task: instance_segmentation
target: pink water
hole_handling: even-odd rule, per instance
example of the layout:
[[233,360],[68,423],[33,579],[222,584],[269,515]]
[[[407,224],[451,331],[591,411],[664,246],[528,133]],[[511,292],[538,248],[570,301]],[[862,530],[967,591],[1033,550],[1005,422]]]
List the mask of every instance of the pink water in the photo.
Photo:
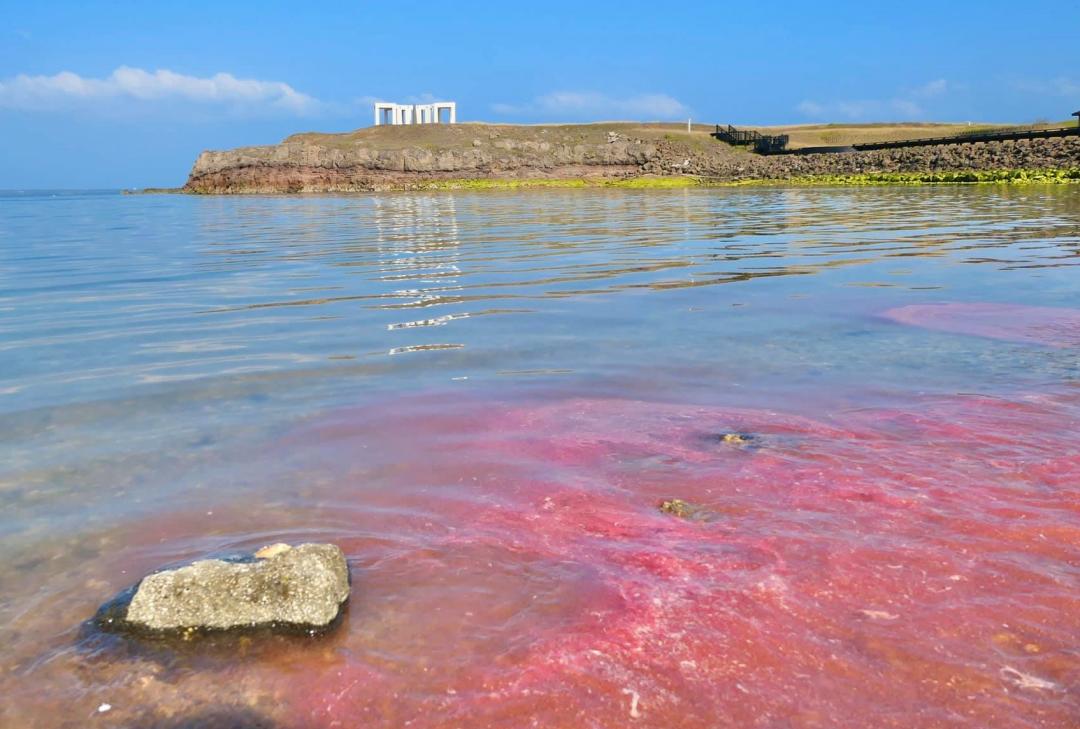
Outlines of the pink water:
[[897,322],[944,332],[957,333],[1057,347],[1080,347],[1080,309],[1041,307],[982,302],[968,303],[952,303],[918,304],[899,307],[885,312],[885,317]]
[[[155,270],[189,271],[182,280],[129,284],[102,276],[78,296],[54,288],[29,252],[18,316],[0,329],[0,347],[15,375],[0,393],[0,437],[6,455],[0,481],[0,727],[264,727],[268,729],[493,727],[1056,728],[1080,727],[1080,379],[1072,271],[1062,262],[1080,213],[1076,199],[982,191],[778,191],[735,196],[553,196],[169,201],[201,224],[150,258]],[[155,644],[104,634],[86,623],[100,604],[160,566],[277,542],[333,541],[348,555],[354,588],[342,623],[325,638],[249,637]],[[682,520],[657,508],[672,497],[694,504],[702,518]],[[133,227],[132,237],[158,230],[160,210]],[[253,230],[274,215],[275,240]],[[744,444],[723,442],[729,431],[753,436]]]
[[[240,506],[222,513],[178,513],[134,525],[111,538],[123,547],[93,566],[103,576],[152,568],[155,544],[171,544],[193,533],[214,534],[233,545],[256,546],[271,535],[228,539],[271,523],[274,537],[331,538],[347,552],[355,580],[348,621],[335,636],[313,645],[279,644],[244,662],[204,656],[177,670],[136,655],[93,660],[67,692],[96,686],[83,711],[90,717],[98,699],[112,704],[111,718],[138,716],[148,705],[185,710],[209,700],[259,708],[284,726],[523,726],[718,726],[1072,726],[1080,714],[1078,555],[1080,544],[1080,457],[1075,426],[1080,420],[1080,390],[999,398],[963,396],[916,399],[904,408],[850,410],[815,419],[791,413],[610,398],[568,397],[542,402],[479,401],[423,396],[342,411],[300,427],[272,446],[334,465],[302,493],[303,508],[257,515]],[[18,675],[0,679],[24,707],[52,703],[80,655],[65,651]],[[709,521],[686,521],[659,512],[659,501],[675,495],[714,513]],[[721,443],[715,435],[732,429],[757,435],[752,447]],[[81,593],[71,617],[92,607]],[[373,473],[366,451],[382,454]],[[406,447],[417,457],[397,461]]]

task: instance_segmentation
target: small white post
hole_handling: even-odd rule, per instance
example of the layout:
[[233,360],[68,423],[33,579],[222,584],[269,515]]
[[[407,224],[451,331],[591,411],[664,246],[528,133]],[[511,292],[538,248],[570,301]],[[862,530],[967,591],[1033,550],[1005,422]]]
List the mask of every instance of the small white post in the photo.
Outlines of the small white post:
[[687,132],[690,133],[692,132],[691,120],[692,119],[688,118],[687,125]]

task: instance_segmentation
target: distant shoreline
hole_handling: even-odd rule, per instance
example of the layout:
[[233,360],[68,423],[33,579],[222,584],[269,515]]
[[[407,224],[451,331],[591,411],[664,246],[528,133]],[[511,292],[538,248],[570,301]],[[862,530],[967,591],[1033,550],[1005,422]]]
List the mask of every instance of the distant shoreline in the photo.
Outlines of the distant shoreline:
[[[1080,136],[958,143],[834,153],[762,155],[711,137],[712,126],[628,123],[526,126],[474,124],[371,127],[344,134],[305,133],[291,136],[280,144],[201,153],[181,191],[195,194],[313,193],[430,190],[608,187],[628,188],[712,187],[753,184],[822,185],[960,184],[965,183],[1068,183],[1080,181]],[[842,143],[926,137],[927,127],[910,125],[865,125],[791,130],[789,134],[803,147],[823,140]],[[955,125],[937,125],[935,133],[955,133]],[[150,188],[146,192],[174,192],[172,188]]]
[[1049,169],[1008,169],[961,173],[871,173],[848,175],[827,175],[795,177],[787,179],[767,179],[719,180],[693,176],[635,177],[618,179],[602,178],[466,178],[426,181],[381,188],[374,190],[368,188],[309,190],[301,192],[266,192],[262,191],[230,192],[192,191],[181,187],[156,187],[121,191],[125,195],[177,194],[198,196],[223,194],[280,195],[315,194],[353,194],[382,192],[504,191],[508,190],[573,189],[698,189],[748,187],[907,186],[943,185],[950,186],[981,185],[1057,185],[1080,184],[1080,168],[1053,168]]
[[140,195],[163,194],[187,194],[187,191],[182,187],[147,187],[149,188],[122,189],[120,194],[127,195]]

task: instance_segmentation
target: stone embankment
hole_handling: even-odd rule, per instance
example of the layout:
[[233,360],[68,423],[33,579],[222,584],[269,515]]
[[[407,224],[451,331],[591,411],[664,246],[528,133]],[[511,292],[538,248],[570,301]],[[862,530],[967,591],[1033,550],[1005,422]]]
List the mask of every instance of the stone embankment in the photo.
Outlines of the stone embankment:
[[1030,170],[1074,168],[1080,165],[1080,136],[1073,137],[928,146],[834,154],[792,155],[759,158],[760,169],[759,176],[765,179],[780,179],[813,175],[846,175],[885,172],[956,172],[1025,169]]
[[718,142],[702,132],[678,133],[662,128],[631,124],[520,126],[468,124],[449,127],[378,127],[345,134],[304,134],[291,137],[280,144],[201,153],[183,190],[194,193],[263,193],[361,191],[418,188],[441,180],[619,178],[694,175],[719,181],[782,180],[807,176],[902,172],[907,173],[1074,168],[1080,166],[1080,137],[960,144],[834,154],[762,156]]

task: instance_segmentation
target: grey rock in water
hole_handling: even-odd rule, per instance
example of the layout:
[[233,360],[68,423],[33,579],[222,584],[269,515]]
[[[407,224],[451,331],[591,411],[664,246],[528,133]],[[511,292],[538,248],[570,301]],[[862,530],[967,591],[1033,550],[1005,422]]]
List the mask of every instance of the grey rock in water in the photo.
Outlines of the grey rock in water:
[[342,551],[336,545],[307,543],[293,547],[283,544],[270,546],[256,552],[254,561],[237,562],[214,559],[201,560],[183,567],[151,574],[141,581],[126,610],[125,622],[136,627],[156,631],[204,629],[217,630],[243,627],[274,626],[325,629],[336,619],[350,591],[348,567]]

